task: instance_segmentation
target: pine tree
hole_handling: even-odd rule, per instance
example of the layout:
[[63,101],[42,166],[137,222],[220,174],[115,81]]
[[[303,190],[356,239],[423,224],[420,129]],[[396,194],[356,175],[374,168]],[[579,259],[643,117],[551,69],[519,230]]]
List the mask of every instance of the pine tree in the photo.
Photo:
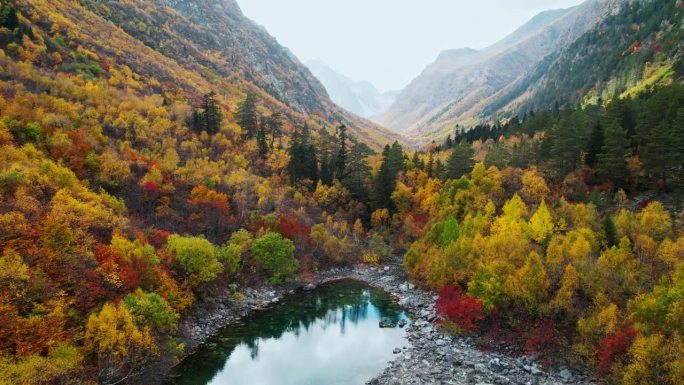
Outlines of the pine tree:
[[629,141],[627,138],[625,130],[615,122],[611,122],[605,129],[605,142],[601,151],[598,155],[597,170],[599,175],[602,179],[612,181],[616,187],[621,187],[625,185],[629,175],[626,158],[629,152]]
[[449,134],[445,142],[445,148],[448,149],[449,149],[453,147],[453,141],[451,137],[451,134]]
[[245,138],[253,138],[257,135],[259,128],[256,106],[256,95],[250,91],[246,97],[238,106],[236,113],[236,119],[239,125],[243,129]]
[[196,109],[193,109],[192,115],[192,119],[191,124],[192,128],[195,132],[200,133],[205,130],[204,125],[204,119],[201,112]]
[[290,178],[292,184],[296,183],[302,176],[301,167],[300,138],[300,133],[297,127],[294,127],[290,139],[289,144],[289,148],[288,152],[290,157],[288,165],[288,170]]
[[368,183],[371,170],[366,159],[373,152],[365,144],[355,143],[352,147],[349,154],[349,159],[345,178],[341,181],[343,185],[351,194],[353,198],[360,202],[369,202],[369,194]]
[[266,159],[268,155],[269,149],[267,138],[267,133],[268,129],[266,119],[262,118],[260,121],[259,127],[257,133],[257,142],[259,154],[262,159]]
[[222,119],[222,115],[220,109],[216,100],[216,95],[213,91],[209,93],[204,95],[202,105],[202,114],[204,129],[209,134],[215,134],[219,132],[221,124]]
[[428,161],[427,166],[426,164],[425,170],[428,176],[429,177],[433,177],[434,169],[434,156],[432,150],[429,154]]
[[308,125],[305,123],[302,130],[301,149],[300,148],[301,159],[299,160],[302,170],[301,175],[305,178],[315,182],[319,179],[318,162],[318,158],[316,146],[311,141],[311,134]]
[[374,179],[372,197],[374,209],[379,209],[386,208],[393,211],[394,207],[391,196],[396,186],[396,181],[399,173],[403,171],[404,157],[403,149],[399,143],[395,142],[392,146],[386,145],[383,151],[383,159],[379,170]]
[[593,127],[587,146],[585,158],[585,165],[592,168],[596,167],[598,160],[598,156],[601,152],[603,148],[604,144],[604,131],[602,126],[600,122],[596,122],[598,123]]
[[339,146],[336,155],[335,174],[336,178],[340,180],[344,179],[346,172],[348,152],[347,143],[347,129],[345,125],[342,125],[337,129]]
[[276,139],[282,137],[282,114],[279,112],[275,112],[268,118],[267,123],[269,133],[271,137],[270,140],[270,148],[272,152],[274,150],[275,144]]
[[454,148],[448,159],[446,169],[446,177],[449,179],[458,179],[467,174],[470,173],[475,163],[473,159],[474,155],[474,151],[471,145],[467,141],[463,141],[454,147]]
[[421,169],[420,164],[420,158],[417,150],[413,154],[411,162],[411,166],[414,168],[419,169]]
[[332,185],[334,177],[334,167],[333,162],[331,158],[327,153],[322,153],[320,163],[321,163],[320,170],[320,179],[322,183],[328,185],[328,186]]
[[19,21],[16,10],[12,5],[5,4],[0,7],[0,26],[4,27],[12,31],[19,27]]
[[612,247],[617,245],[617,230],[615,225],[610,215],[606,215],[606,216],[603,222],[603,226],[605,241],[605,247],[608,249]]
[[661,183],[663,189],[668,191],[668,180],[674,176],[681,165],[681,159],[682,155],[677,142],[680,142],[677,130],[672,128],[666,121],[662,121],[661,123],[651,130],[648,142],[646,143],[642,158],[645,167],[648,173]]
[[445,168],[443,162],[438,158],[435,163],[435,167],[434,176],[437,178],[442,179],[445,173]]

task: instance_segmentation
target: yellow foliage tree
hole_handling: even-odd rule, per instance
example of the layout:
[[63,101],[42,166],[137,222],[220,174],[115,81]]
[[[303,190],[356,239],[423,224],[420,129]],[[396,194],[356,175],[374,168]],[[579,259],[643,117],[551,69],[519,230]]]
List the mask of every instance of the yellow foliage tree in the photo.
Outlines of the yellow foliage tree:
[[149,329],[145,328],[141,330],[135,325],[134,319],[125,306],[106,303],[98,314],[93,314],[88,318],[84,340],[84,348],[97,359],[99,373],[98,377],[101,382],[108,383],[121,382],[139,373],[151,359],[157,355],[157,350]]

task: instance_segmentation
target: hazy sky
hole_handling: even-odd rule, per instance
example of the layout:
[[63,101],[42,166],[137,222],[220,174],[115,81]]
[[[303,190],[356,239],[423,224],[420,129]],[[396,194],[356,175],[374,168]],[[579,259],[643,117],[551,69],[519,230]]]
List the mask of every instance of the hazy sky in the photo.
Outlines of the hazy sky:
[[402,88],[423,70],[442,50],[461,47],[482,48],[488,46],[513,31],[536,14],[544,10],[567,7],[579,4],[583,0],[237,0],[246,15],[265,27],[282,44],[289,48],[303,61],[311,59],[321,59],[336,70],[356,80],[367,80],[374,84],[382,91]]

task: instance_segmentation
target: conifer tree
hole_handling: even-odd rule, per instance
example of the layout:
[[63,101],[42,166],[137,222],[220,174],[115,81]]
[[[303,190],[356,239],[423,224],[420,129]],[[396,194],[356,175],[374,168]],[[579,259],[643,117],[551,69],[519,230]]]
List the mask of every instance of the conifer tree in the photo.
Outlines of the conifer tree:
[[602,152],[604,144],[604,131],[600,121],[594,126],[591,133],[587,147],[585,158],[585,162],[586,166],[593,168],[597,166],[598,158],[599,154]]
[[267,140],[267,132],[268,128],[267,126],[266,119],[260,119],[259,128],[257,134],[257,142],[259,154],[262,159],[267,158],[269,150],[269,146]]
[[626,158],[628,154],[629,141],[627,139],[625,130],[615,122],[611,122],[605,129],[605,142],[600,154],[598,154],[598,159],[597,168],[599,176],[603,179],[613,181],[616,186],[620,187],[624,186],[629,175],[628,171]]
[[442,179],[445,173],[445,168],[443,162],[438,158],[435,163],[435,165],[434,176],[437,178]]
[[610,215],[606,215],[606,216],[603,222],[603,227],[605,243],[605,247],[608,249],[612,247],[617,245],[617,230],[615,225]]
[[642,157],[647,172],[659,182],[664,190],[668,191],[668,180],[674,177],[682,163],[681,159],[682,155],[678,143],[681,142],[677,130],[672,128],[666,121],[663,121],[651,130],[648,142],[646,144]]
[[254,138],[257,134],[259,129],[259,125],[256,108],[256,95],[250,91],[244,100],[239,103],[236,113],[236,118],[239,125],[242,129],[246,138]]
[[470,173],[475,163],[473,159],[474,155],[474,151],[471,145],[467,141],[462,141],[457,145],[455,146],[453,152],[451,153],[447,162],[446,171],[446,177],[449,179],[458,179],[467,174]]
[[373,188],[373,193],[372,197],[375,210],[376,209],[388,208],[386,209],[395,210],[391,199],[391,195],[394,191],[398,174],[403,170],[404,155],[401,145],[396,141],[392,146],[386,145],[383,151],[383,159],[379,170],[374,179]]
[[421,169],[420,164],[420,158],[417,150],[413,154],[411,162],[411,166],[414,168]]
[[275,146],[276,139],[282,137],[282,114],[279,112],[275,112],[267,119],[267,123],[268,131],[270,135],[270,150],[273,151]]
[[202,114],[204,129],[209,134],[215,134],[219,132],[221,124],[222,118],[221,112],[216,99],[216,95],[213,91],[204,95],[202,105]]
[[337,130],[338,136],[338,148],[336,153],[335,164],[335,177],[340,180],[344,179],[346,172],[348,152],[347,143],[347,129],[345,125],[341,125]]
[[427,173],[428,177],[433,177],[434,169],[434,156],[432,151],[429,153],[428,162],[425,169]]

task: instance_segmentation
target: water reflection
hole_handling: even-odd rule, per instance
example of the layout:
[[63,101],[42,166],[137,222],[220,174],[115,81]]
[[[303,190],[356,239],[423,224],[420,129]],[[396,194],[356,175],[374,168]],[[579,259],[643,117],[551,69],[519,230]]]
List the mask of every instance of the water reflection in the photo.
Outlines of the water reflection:
[[239,323],[226,329],[181,365],[178,370],[180,376],[174,383],[178,385],[229,385],[236,384],[275,385],[363,384],[379,372],[392,357],[392,350],[405,344],[405,333],[403,329],[380,329],[378,325],[380,319],[387,318],[396,322],[406,317],[402,310],[387,294],[356,281],[341,281],[322,286],[311,292],[304,292],[288,297],[270,309],[258,312]]

